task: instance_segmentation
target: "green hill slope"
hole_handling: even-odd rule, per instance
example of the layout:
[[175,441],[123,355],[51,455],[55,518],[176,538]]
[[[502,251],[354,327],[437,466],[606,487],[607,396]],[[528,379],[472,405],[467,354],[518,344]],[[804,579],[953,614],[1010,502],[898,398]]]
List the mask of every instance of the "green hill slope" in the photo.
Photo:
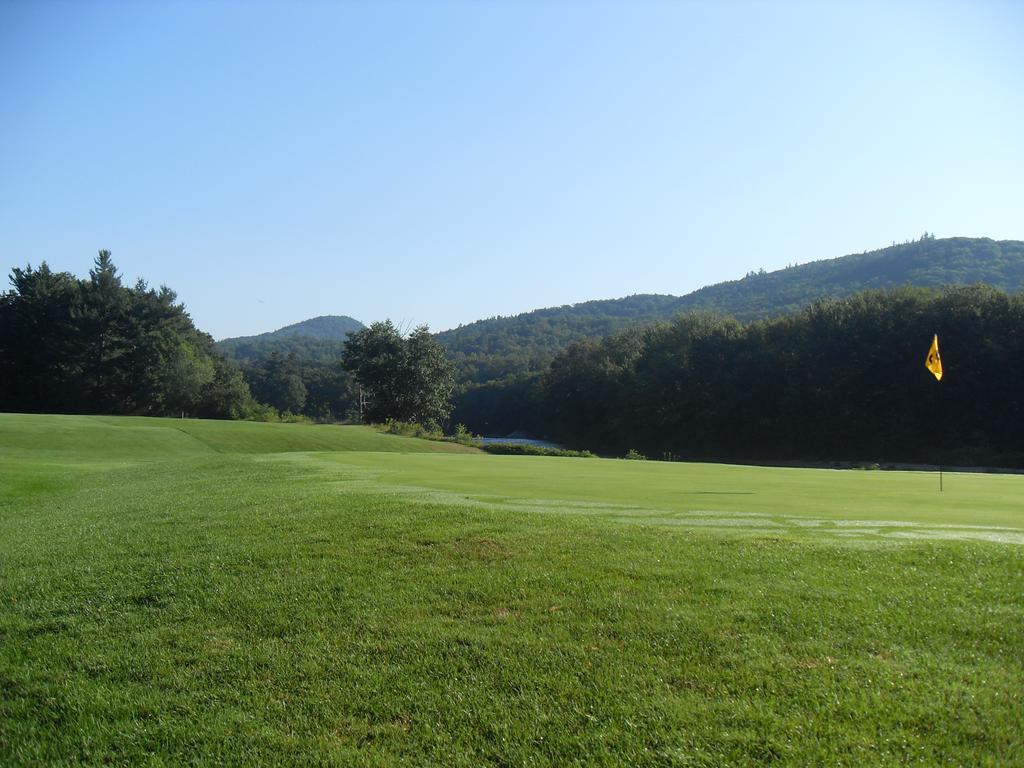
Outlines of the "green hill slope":
[[996,241],[985,238],[948,238],[944,239],[926,239],[869,252],[809,263],[773,272],[752,274],[741,280],[727,282],[704,288],[681,298],[679,310],[702,309],[717,311],[746,321],[798,311],[822,296],[841,298],[866,289],[883,289],[908,284],[924,287],[939,287],[947,285],[985,283],[1013,293],[1024,287],[1024,241]]
[[752,273],[742,279],[710,286],[684,296],[640,295],[537,310],[511,317],[493,317],[437,334],[458,366],[462,382],[483,382],[525,372],[543,370],[554,354],[578,339],[603,337],[626,327],[667,319],[686,310],[707,310],[731,315],[745,322],[800,310],[822,296],[844,297],[865,289],[893,287],[906,284],[928,287],[983,282],[1013,293],[1024,287],[1024,241],[994,241],[986,238],[924,239],[869,252],[809,263],[773,272]]
[[257,335],[224,339],[215,343],[217,350],[227,357],[242,361],[265,357],[276,351],[285,356],[293,353],[302,358],[315,360],[332,359],[339,354],[348,333],[358,331],[364,327],[362,323],[349,316],[318,316],[274,331]]

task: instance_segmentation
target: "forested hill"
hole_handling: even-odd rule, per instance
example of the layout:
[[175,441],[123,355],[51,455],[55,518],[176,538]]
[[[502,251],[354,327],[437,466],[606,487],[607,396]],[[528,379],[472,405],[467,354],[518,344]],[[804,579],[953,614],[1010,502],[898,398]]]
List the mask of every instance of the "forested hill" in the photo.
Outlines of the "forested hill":
[[436,334],[456,364],[459,381],[481,382],[501,378],[509,374],[543,370],[554,356],[574,341],[607,336],[629,326],[652,322],[674,316],[679,310],[680,298],[675,296],[647,294],[611,300],[597,300],[571,305],[536,310],[515,316],[490,318]]
[[678,308],[686,310],[703,309],[716,311],[747,321],[799,311],[822,296],[841,298],[866,289],[890,288],[908,284],[923,287],[985,283],[1014,294],[1024,286],[1024,241],[996,241],[986,238],[955,238],[937,239],[926,237],[920,240],[874,251],[804,264],[773,272],[750,273],[745,278],[706,287],[681,298]]
[[265,357],[276,351],[285,356],[292,353],[302,358],[318,360],[337,357],[348,333],[360,330],[365,326],[350,316],[321,316],[283,327],[275,331],[252,336],[230,338],[216,342],[216,349],[227,357],[242,361]]
[[351,317],[342,315],[328,315],[317,317],[286,326],[270,333],[262,334],[258,337],[280,338],[294,336],[305,336],[317,338],[337,340],[345,340],[347,334],[360,330],[364,327],[363,323]]
[[669,295],[636,295],[620,299],[595,301],[539,310],[510,317],[494,317],[437,334],[456,364],[460,381],[480,383],[526,372],[543,370],[554,355],[575,340],[603,337],[629,326],[669,319],[684,310],[710,310],[748,321],[794,312],[825,296],[841,298],[866,289],[895,287],[906,284],[927,287],[983,282],[1013,293],[1024,287],[1024,241],[996,241],[986,238],[957,238],[935,239],[927,235],[923,239],[874,251],[795,266],[773,272],[752,272],[742,279],[710,286],[681,297]]

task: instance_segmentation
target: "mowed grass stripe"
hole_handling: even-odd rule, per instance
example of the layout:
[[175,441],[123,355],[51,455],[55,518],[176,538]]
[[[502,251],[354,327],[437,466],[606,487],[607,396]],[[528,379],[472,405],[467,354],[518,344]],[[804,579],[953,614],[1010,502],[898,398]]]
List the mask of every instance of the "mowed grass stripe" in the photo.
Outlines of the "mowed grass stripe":
[[916,523],[938,526],[997,526],[1024,532],[1024,475],[947,474],[941,494],[936,473],[916,472],[847,471],[541,457],[472,455],[468,456],[386,456],[357,453],[340,455],[302,457],[306,462],[329,462],[343,468],[358,467],[373,473],[380,483],[445,491],[484,500],[568,511],[586,511],[587,504],[613,515],[663,517],[698,513],[759,516],[764,519],[798,517],[828,521],[868,521]]
[[[191,458],[101,464],[102,454],[76,457],[75,482],[9,492],[6,472],[0,479],[0,752],[3,764],[682,765],[826,764],[831,765],[1010,765],[1024,762],[1020,733],[1024,732],[1024,563],[1019,546],[963,542],[912,542],[896,546],[850,547],[826,537],[791,538],[632,526],[557,502],[598,479],[583,474],[552,491],[556,473],[514,457],[395,455],[304,453],[214,453],[197,449]],[[455,503],[447,472],[468,473],[455,484],[467,495],[491,496],[466,467],[498,477],[501,498],[543,502],[544,515],[500,505]],[[621,462],[582,461],[637,487],[651,486],[646,503],[661,505],[655,470]],[[4,464],[41,483],[53,470],[52,459],[38,465],[31,451],[5,451]],[[693,488],[729,479],[697,468]],[[792,492],[821,492],[816,479]]]

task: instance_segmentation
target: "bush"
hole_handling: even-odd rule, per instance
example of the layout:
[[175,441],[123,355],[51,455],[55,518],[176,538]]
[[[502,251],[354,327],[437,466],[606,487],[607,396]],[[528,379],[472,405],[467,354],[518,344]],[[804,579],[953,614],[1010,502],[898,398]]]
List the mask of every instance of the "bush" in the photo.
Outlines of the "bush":
[[434,440],[443,440],[444,436],[436,424],[424,425],[414,422],[408,422],[397,420],[388,420],[383,427],[383,431],[391,434],[409,437]]
[[644,461],[647,460],[647,457],[638,451],[634,449],[629,449],[623,458],[627,460],[640,460]]
[[479,438],[466,428],[464,424],[460,423],[456,425],[454,434],[446,439],[459,444],[475,447],[480,447],[481,445]]
[[274,407],[270,405],[254,402],[247,410],[244,420],[268,423],[296,423],[311,424],[316,423],[314,419],[299,413],[293,413],[289,411],[279,411]]
[[277,409],[268,405],[254,402],[245,415],[246,420],[260,422],[266,422],[275,423],[281,421]]
[[558,448],[554,448],[525,444],[499,443],[490,443],[481,446],[484,451],[494,454],[542,456],[550,456],[584,458],[594,458],[596,455],[587,450],[579,451]]

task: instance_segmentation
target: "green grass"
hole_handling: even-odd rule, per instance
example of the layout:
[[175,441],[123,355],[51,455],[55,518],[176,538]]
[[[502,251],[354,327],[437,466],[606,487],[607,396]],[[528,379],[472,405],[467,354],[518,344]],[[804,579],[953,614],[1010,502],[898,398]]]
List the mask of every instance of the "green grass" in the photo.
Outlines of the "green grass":
[[156,461],[214,453],[277,453],[299,451],[358,451],[416,453],[476,453],[473,449],[453,443],[406,440],[365,427],[184,419],[157,419],[142,417],[69,416],[49,417],[26,414],[0,414],[3,438],[0,456],[53,457],[74,462],[125,458]]
[[448,493],[434,498],[456,503],[470,499],[495,507],[585,513],[627,521],[667,526],[778,529],[792,533],[814,529],[814,535],[897,536],[1002,538],[1024,544],[1024,475],[944,474],[944,490],[940,493],[936,472],[880,472],[796,469],[543,457],[513,457],[421,455],[410,456],[357,454],[302,457],[311,464],[364,469],[374,486],[388,484],[400,489],[429,489]]
[[800,470],[487,455],[457,446],[384,435],[363,428],[114,418],[0,415],[0,764],[615,765],[1008,765],[1024,763],[1024,510],[1024,476],[949,475],[940,496],[934,474]]

